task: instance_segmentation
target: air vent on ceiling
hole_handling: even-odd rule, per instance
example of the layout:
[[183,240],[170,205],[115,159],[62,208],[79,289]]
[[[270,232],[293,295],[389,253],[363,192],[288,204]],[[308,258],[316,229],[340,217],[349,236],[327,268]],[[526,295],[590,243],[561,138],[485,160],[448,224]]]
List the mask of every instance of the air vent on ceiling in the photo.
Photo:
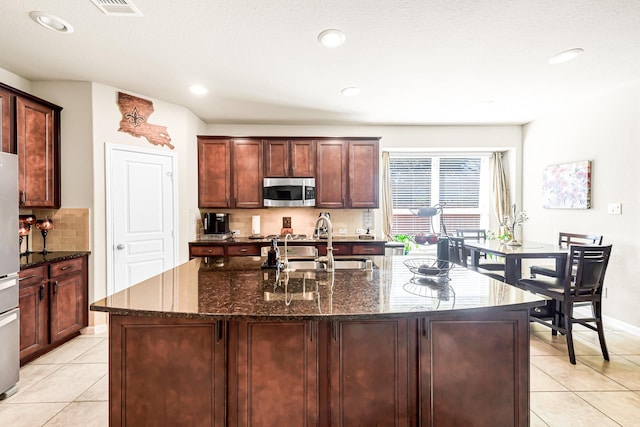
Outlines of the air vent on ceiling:
[[139,9],[135,6],[128,0],[91,0],[102,12],[109,16],[143,16]]

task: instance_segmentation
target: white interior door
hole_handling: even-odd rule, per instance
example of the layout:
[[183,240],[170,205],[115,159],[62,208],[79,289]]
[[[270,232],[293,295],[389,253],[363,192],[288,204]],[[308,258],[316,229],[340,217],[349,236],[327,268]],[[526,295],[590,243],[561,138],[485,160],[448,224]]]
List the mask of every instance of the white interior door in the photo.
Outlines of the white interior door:
[[112,294],[173,267],[175,260],[175,212],[174,204],[175,196],[174,169],[175,159],[172,154],[160,153],[132,148],[111,146],[107,148],[110,174],[107,181],[108,213],[107,223],[108,267],[108,293]]

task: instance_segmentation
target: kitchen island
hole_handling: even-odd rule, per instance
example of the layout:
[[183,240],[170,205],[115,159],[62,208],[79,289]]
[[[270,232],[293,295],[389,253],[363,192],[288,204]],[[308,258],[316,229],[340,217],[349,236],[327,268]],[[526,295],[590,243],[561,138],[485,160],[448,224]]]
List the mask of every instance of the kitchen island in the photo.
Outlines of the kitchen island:
[[429,280],[412,274],[402,262],[404,257],[371,257],[376,267],[372,270],[301,271],[282,272],[261,268],[264,258],[250,257],[195,259],[91,305],[92,310],[109,312],[110,342],[109,382],[110,425],[304,426],[517,425],[529,425],[529,308],[544,304],[544,299],[460,267],[450,271],[450,280]]

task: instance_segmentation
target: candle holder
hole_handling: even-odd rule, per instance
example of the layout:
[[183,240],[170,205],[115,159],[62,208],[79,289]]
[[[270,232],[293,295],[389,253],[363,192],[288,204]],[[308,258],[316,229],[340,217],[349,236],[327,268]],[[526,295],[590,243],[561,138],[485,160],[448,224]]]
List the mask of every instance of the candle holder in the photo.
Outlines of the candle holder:
[[20,225],[18,232],[19,236],[19,244],[20,256],[28,254],[28,243],[27,246],[27,250],[24,252],[22,252],[22,243],[25,236],[27,237],[27,243],[30,230],[31,227],[21,222]]
[[[32,225],[36,223],[36,217],[32,214],[23,214],[19,216],[20,228],[26,227],[26,234],[21,234],[21,236],[26,237],[26,248],[25,252],[22,252],[21,255],[27,255],[31,253],[29,249],[29,234]],[[20,243],[23,242],[21,238]]]
[[54,226],[53,221],[47,218],[44,218],[46,219],[36,221],[36,228],[40,230],[43,237],[43,249],[42,254],[47,254],[48,252],[46,248],[46,237],[48,233],[48,231],[54,228]]

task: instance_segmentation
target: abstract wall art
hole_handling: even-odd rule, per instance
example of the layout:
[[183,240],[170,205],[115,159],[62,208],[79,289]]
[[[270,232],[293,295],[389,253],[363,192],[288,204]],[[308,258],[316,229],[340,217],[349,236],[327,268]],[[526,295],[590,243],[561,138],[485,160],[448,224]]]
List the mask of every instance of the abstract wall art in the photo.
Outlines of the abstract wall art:
[[543,207],[550,209],[589,209],[591,206],[591,160],[573,162],[547,166],[544,170],[543,174],[542,191]]

